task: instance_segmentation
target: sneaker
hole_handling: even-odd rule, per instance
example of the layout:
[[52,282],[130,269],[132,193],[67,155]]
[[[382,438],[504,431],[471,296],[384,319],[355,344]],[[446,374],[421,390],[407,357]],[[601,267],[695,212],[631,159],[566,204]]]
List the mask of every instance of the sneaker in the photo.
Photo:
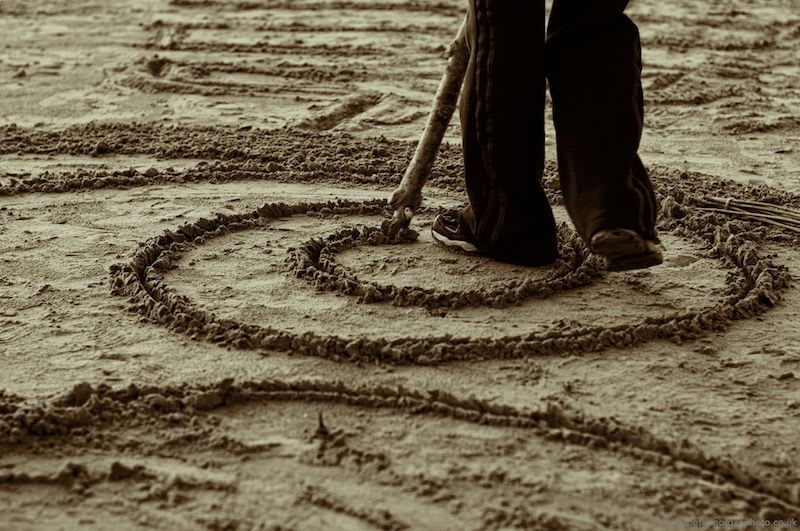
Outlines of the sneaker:
[[663,263],[663,255],[661,247],[655,241],[646,239],[635,231],[627,229],[610,229],[599,231],[592,236],[589,246],[592,252],[605,257],[608,271],[623,271],[648,268]]
[[462,230],[458,217],[450,213],[445,213],[437,216],[434,221],[431,231],[432,236],[437,243],[451,250],[468,254],[476,254],[479,252],[476,245],[470,241],[470,237]]

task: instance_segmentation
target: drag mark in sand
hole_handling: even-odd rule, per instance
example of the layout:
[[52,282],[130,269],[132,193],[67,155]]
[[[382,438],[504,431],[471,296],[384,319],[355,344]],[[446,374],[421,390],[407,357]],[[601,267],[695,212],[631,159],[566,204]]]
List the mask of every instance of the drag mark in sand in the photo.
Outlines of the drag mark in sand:
[[[730,496],[748,501],[759,507],[770,506],[789,513],[800,509],[800,489],[766,478],[756,476],[741,465],[727,459],[707,455],[687,440],[672,441],[658,437],[639,427],[627,426],[610,418],[594,419],[551,402],[536,410],[520,409],[512,406],[496,404],[472,397],[464,398],[439,390],[421,391],[398,386],[354,387],[340,381],[293,381],[267,380],[236,383],[229,379],[212,385],[183,385],[176,387],[139,387],[133,384],[117,390],[104,386],[94,388],[88,383],[79,384],[66,394],[44,405],[13,401],[3,405],[0,414],[0,440],[11,446],[25,445],[35,448],[52,444],[52,439],[68,442],[71,437],[81,436],[89,432],[111,434],[124,423],[129,426],[165,421],[172,425],[191,424],[202,428],[202,434],[185,440],[187,444],[206,444],[215,437],[216,423],[206,413],[240,404],[301,401],[315,403],[330,403],[370,409],[383,409],[454,420],[487,426],[529,430],[546,440],[625,456],[652,466],[669,468],[684,476],[726,487]],[[80,467],[70,467],[57,476],[38,478],[45,482],[60,483],[80,477],[89,482],[89,474]],[[6,472],[0,475],[0,483],[23,483],[38,480],[29,476]],[[94,480],[99,482],[112,476],[146,474],[143,469],[123,470],[119,469]],[[227,438],[216,438],[217,446]]]
[[299,278],[308,279],[318,291],[334,291],[358,297],[359,302],[368,303],[389,302],[396,306],[419,306],[431,311],[453,309],[486,305],[497,308],[507,307],[534,298],[545,298],[564,291],[588,285],[603,274],[602,261],[593,256],[577,234],[564,224],[559,227],[559,259],[545,279],[508,280],[501,288],[485,289],[481,288],[463,291],[428,289],[414,287],[387,285],[363,281],[336,263],[334,255],[344,250],[364,245],[403,244],[407,241],[388,238],[380,228],[362,228],[344,229],[323,239],[313,239],[290,251],[286,263],[289,271]]

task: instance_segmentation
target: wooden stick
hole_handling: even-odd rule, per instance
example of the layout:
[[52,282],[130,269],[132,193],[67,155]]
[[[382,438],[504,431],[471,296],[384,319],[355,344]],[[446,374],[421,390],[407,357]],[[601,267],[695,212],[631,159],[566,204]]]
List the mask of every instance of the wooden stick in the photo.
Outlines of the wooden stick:
[[422,201],[422,189],[430,174],[444,135],[456,108],[469,61],[469,53],[466,35],[466,26],[467,22],[466,17],[448,51],[448,62],[438,88],[424,132],[418,144],[412,160],[399,186],[393,194],[390,202],[395,210],[392,225],[407,226]]

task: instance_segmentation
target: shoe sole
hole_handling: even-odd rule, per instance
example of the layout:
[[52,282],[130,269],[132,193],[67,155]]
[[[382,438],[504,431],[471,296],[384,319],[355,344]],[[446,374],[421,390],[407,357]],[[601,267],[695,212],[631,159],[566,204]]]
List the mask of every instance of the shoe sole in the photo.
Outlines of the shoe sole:
[[603,256],[606,260],[606,266],[609,271],[624,271],[649,268],[663,263],[663,254],[654,242],[646,240],[640,235],[634,231],[626,229],[613,229],[600,231],[591,238],[590,249],[596,254]]
[[460,240],[452,240],[432,229],[431,234],[435,241],[448,249],[466,254],[477,254],[479,249],[472,243]]

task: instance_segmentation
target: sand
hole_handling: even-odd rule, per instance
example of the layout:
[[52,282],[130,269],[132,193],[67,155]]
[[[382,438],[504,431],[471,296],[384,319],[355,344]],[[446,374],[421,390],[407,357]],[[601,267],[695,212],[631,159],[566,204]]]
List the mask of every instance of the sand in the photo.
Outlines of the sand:
[[737,518],[783,520],[800,517],[800,296],[796,287],[800,254],[797,233],[698,210],[704,196],[738,197],[800,208],[800,13],[781,0],[755,0],[745,4],[637,1],[629,8],[643,35],[647,124],[641,151],[662,203],[658,226],[668,249],[664,266],[639,272],[607,273],[574,235],[560,201],[552,129],[548,124],[546,188],[561,226],[561,261],[551,268],[525,268],[451,254],[435,245],[428,233],[435,212],[463,204],[458,124],[451,124],[411,231],[391,240],[381,233],[388,199],[409,163],[446,60],[446,48],[463,15],[459,0],[255,1],[199,0],[34,2],[0,3],[0,29],[6,37],[0,67],[0,529],[182,529],[665,529],[676,520]]

